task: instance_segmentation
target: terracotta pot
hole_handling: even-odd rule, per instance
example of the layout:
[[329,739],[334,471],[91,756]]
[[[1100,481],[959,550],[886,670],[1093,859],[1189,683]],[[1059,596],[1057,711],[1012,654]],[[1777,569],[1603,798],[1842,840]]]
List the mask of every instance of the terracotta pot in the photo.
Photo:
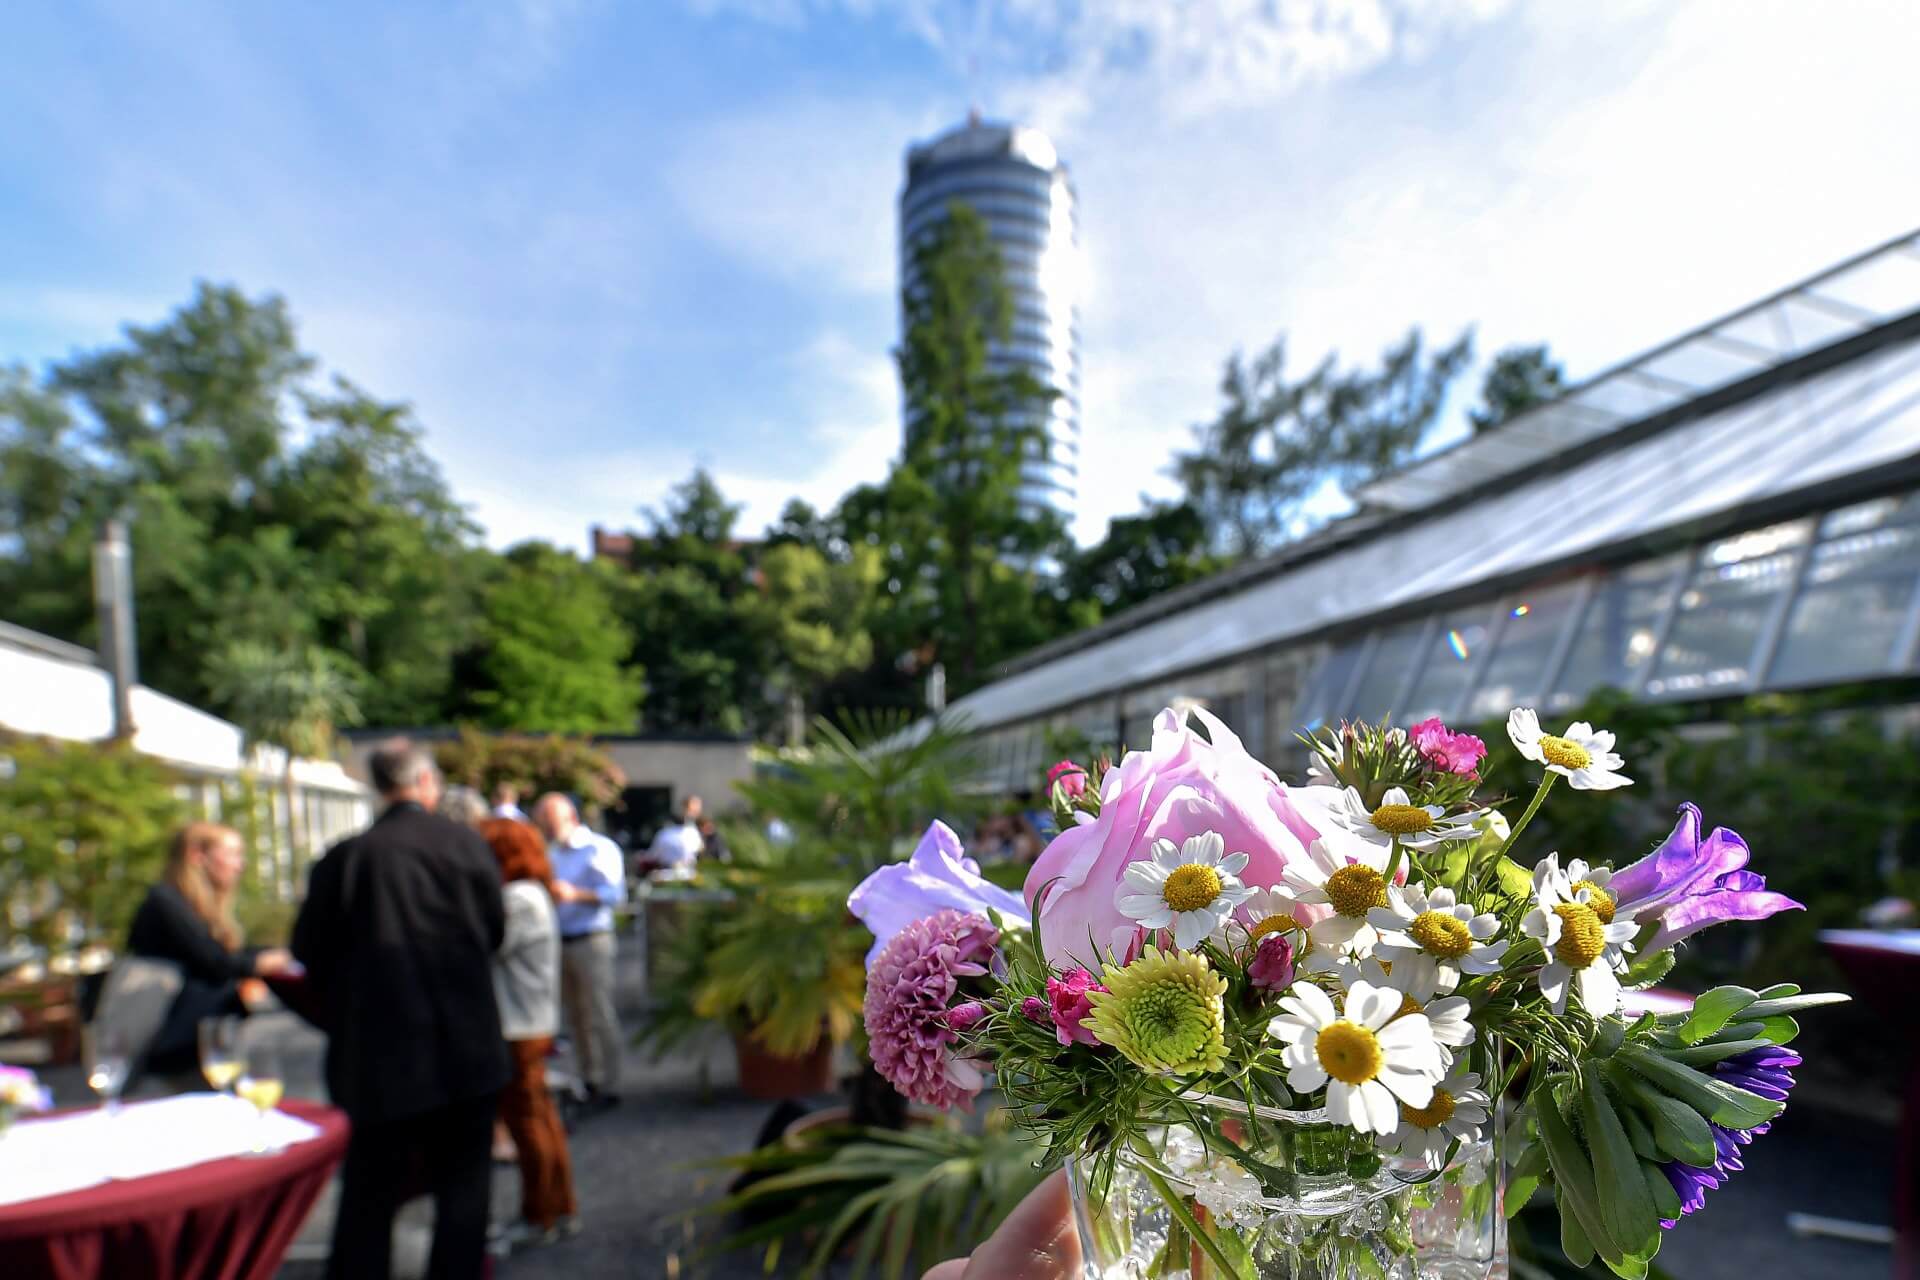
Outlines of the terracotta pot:
[[835,1083],[832,1064],[834,1045],[830,1037],[823,1034],[813,1051],[801,1057],[782,1057],[771,1054],[751,1035],[736,1032],[733,1036],[737,1059],[740,1088],[749,1096],[764,1100],[778,1100],[831,1092]]
[[[848,1126],[853,1123],[851,1106],[839,1105],[810,1112],[792,1122],[782,1134],[781,1143],[791,1150],[800,1150],[806,1145],[811,1135],[820,1129]],[[910,1108],[906,1121],[906,1129],[928,1129],[940,1127],[946,1123],[946,1118],[940,1111],[916,1105]]]

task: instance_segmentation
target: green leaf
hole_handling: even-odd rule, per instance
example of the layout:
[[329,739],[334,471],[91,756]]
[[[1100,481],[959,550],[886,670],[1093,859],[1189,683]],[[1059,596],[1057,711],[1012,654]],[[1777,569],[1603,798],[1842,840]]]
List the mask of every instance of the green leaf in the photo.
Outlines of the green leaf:
[[1755,992],[1742,987],[1722,986],[1708,991],[1696,999],[1691,1014],[1678,1030],[1680,1037],[1689,1043],[1696,1043],[1719,1030],[1735,1015],[1754,1003],[1758,997]]
[[1669,949],[1639,956],[1632,962],[1622,980],[1624,985],[1631,988],[1642,988],[1656,984],[1667,976],[1676,962],[1675,952]]
[[1615,1056],[1648,1080],[1652,1086],[1685,1103],[1710,1120],[1727,1128],[1748,1129],[1771,1120],[1784,1109],[1784,1105],[1727,1084],[1687,1066],[1672,1061],[1650,1047],[1628,1044]]

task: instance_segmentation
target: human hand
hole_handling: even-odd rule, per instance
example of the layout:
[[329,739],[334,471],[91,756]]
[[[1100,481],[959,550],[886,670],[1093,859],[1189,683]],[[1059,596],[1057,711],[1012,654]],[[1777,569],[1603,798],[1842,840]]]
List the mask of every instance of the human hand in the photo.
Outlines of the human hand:
[[291,952],[284,948],[267,948],[257,953],[254,964],[254,974],[262,976],[272,976],[286,973],[293,963]]
[[1029,1193],[986,1242],[973,1252],[970,1258],[944,1261],[927,1272],[923,1280],[1075,1280],[1081,1269],[1081,1253],[1064,1172],[1056,1172]]

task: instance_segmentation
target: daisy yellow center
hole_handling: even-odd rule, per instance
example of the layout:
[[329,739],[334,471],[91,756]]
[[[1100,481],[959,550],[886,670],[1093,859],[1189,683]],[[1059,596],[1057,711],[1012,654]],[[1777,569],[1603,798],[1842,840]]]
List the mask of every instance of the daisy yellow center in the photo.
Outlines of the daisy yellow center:
[[1256,944],[1270,934],[1296,929],[1298,925],[1292,916],[1286,913],[1265,917],[1249,930],[1249,941]]
[[1337,912],[1343,916],[1359,918],[1364,917],[1369,909],[1387,906],[1385,881],[1381,873],[1365,865],[1353,864],[1339,869],[1328,876],[1324,886],[1329,900]]
[[1430,910],[1417,915],[1407,928],[1407,933],[1425,952],[1448,959],[1456,959],[1467,954],[1472,947],[1472,937],[1467,924],[1450,913]]
[[1433,816],[1423,807],[1413,805],[1387,804],[1374,809],[1370,820],[1377,829],[1392,835],[1412,835],[1428,830],[1434,823]]
[[1176,911],[1192,911],[1206,907],[1220,895],[1223,887],[1219,874],[1214,868],[1202,864],[1190,863],[1178,867],[1169,874],[1163,886],[1163,898],[1167,905]]
[[1601,955],[1605,948],[1604,927],[1595,909],[1583,903],[1561,903],[1553,909],[1562,921],[1562,936],[1553,949],[1556,957],[1570,968],[1578,970],[1588,967]]
[[1376,1036],[1367,1028],[1345,1020],[1338,1020],[1319,1031],[1316,1041],[1316,1052],[1320,1063],[1330,1076],[1348,1085],[1359,1085],[1375,1078],[1383,1064],[1384,1056]]
[[1589,766],[1592,762],[1591,753],[1578,743],[1562,737],[1544,734],[1538,742],[1543,758],[1548,764],[1576,770]]
[[1588,903],[1603,924],[1611,924],[1614,918],[1616,905],[1612,896],[1605,890],[1588,880],[1582,880],[1573,884],[1572,889],[1576,894],[1581,890],[1586,890],[1589,896]]
[[1435,1088],[1431,1102],[1425,1107],[1414,1107],[1402,1103],[1401,1116],[1405,1122],[1423,1129],[1437,1129],[1453,1116],[1456,1105],[1453,1097],[1447,1090]]
[[1403,994],[1401,1004],[1394,1016],[1394,1020],[1411,1014],[1424,1013],[1424,1006],[1409,995]]

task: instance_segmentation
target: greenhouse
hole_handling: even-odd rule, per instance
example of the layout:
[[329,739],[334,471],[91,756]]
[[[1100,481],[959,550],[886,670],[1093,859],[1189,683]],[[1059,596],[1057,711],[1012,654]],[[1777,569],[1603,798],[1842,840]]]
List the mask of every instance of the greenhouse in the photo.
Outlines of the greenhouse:
[[1885,244],[1647,352],[1490,431],[1423,458],[1360,492],[1358,510],[1271,556],[1175,592],[1026,656],[950,708],[978,737],[990,790],[1031,791],[1057,741],[1140,745],[1158,708],[1181,703],[1206,706],[1239,728],[1250,749],[1277,763],[1293,761],[1293,730],[1354,718],[1481,720],[1522,704],[1565,710],[1603,686],[1646,700],[1688,703],[1911,676],[1920,665],[1920,233]]

